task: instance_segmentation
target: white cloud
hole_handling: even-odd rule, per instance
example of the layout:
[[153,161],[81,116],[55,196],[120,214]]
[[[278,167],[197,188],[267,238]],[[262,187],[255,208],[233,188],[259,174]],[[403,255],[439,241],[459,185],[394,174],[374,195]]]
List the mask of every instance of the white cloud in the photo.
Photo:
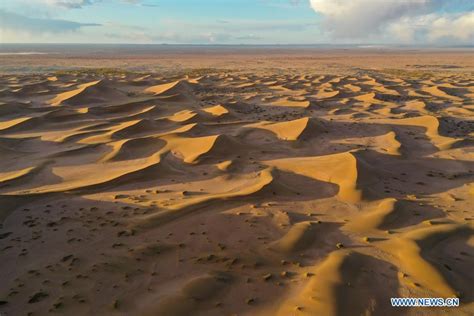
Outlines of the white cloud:
[[42,0],[42,2],[44,2],[48,5],[61,7],[68,8],[80,8],[86,5],[91,5],[94,1],[92,0]]
[[450,36],[450,42],[468,42],[472,40],[474,27],[474,15],[473,11],[455,14],[451,13],[442,13],[442,9],[447,5],[455,6],[466,2],[462,0],[443,1],[439,0],[310,0],[311,8],[322,16],[322,28],[336,40],[349,41],[377,40],[387,42],[402,42],[406,43],[419,42],[427,42],[431,43],[444,41]]
[[[29,0],[30,2],[34,2],[47,5],[51,7],[63,8],[70,9],[78,9],[88,5],[92,5],[92,4],[101,2],[104,0]],[[142,3],[142,0],[115,0],[116,2],[120,2],[133,5],[141,5],[143,6],[154,7],[158,5],[151,3]]]
[[323,27],[330,32],[336,37],[342,38],[363,37],[379,32],[382,27],[393,21],[405,16],[411,16],[424,9],[429,4],[430,0],[401,0],[397,1],[383,0],[354,0],[350,1],[344,0],[310,0],[311,6],[315,11],[320,13],[324,16]]
[[457,39],[461,41],[467,42],[474,43],[474,12],[469,12],[461,15],[449,16],[438,16],[434,18],[430,23],[431,27],[427,34],[428,40],[432,41],[436,41],[441,39],[452,38]]
[[83,27],[94,26],[100,26],[100,24],[90,23],[81,23],[72,21],[56,19],[37,18],[33,18],[10,12],[0,9],[0,19],[2,22],[0,25],[0,31],[6,31],[13,32],[18,31],[32,34],[51,33],[58,33],[76,31]]

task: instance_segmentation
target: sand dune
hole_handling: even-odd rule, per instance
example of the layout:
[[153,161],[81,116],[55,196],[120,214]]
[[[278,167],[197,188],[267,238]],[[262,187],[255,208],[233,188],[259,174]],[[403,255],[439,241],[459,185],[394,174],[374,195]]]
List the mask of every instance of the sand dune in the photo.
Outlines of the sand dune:
[[312,221],[305,221],[303,222],[299,222],[291,226],[288,232],[283,237],[272,244],[271,249],[273,249],[284,254],[290,254],[300,252],[311,247],[320,247],[328,233],[332,228],[331,224]]
[[392,131],[380,136],[371,137],[355,138],[348,138],[339,142],[349,144],[355,144],[366,147],[384,154],[396,155],[400,155],[401,143],[397,140],[397,136],[395,132]]
[[196,113],[188,110],[184,110],[173,114],[173,115],[168,117],[168,120],[170,120],[174,122],[187,122],[193,118],[198,114]]
[[148,93],[154,93],[152,94],[159,95],[164,93],[168,93],[172,95],[180,92],[180,86],[184,86],[183,85],[180,81],[176,81],[170,83],[162,84],[150,87],[144,90]]
[[436,86],[430,86],[432,87],[427,87],[422,89],[422,91],[426,92],[434,96],[441,98],[449,99],[455,101],[462,101],[463,99],[453,95],[447,93]]
[[425,134],[435,146],[441,150],[446,149],[459,140],[449,137],[443,136],[439,134],[439,121],[436,117],[427,115],[425,116],[419,116],[410,118],[394,120],[386,121],[388,120],[382,120],[382,122],[389,123],[400,125],[407,125],[418,126],[422,127],[426,130]]
[[31,117],[24,117],[20,118],[11,120],[5,121],[0,122],[0,130],[5,130],[18,125],[31,119]]
[[428,290],[434,292],[434,294],[446,297],[452,297],[458,295],[463,291],[470,291],[466,282],[457,282],[457,290],[452,287],[444,275],[448,273],[441,273],[440,269],[446,269],[446,266],[437,265],[433,265],[431,261],[433,260],[431,250],[436,244],[450,236],[458,236],[462,237],[463,234],[472,236],[473,232],[472,228],[453,224],[445,224],[427,228],[422,228],[408,232],[397,238],[385,242],[381,247],[394,254],[400,262],[401,268],[405,269],[412,282],[418,282]]
[[32,171],[36,169],[36,167],[30,167],[21,170],[17,170],[13,171],[0,173],[0,186],[3,185],[8,184],[10,181],[19,179],[31,173]]
[[[308,315],[345,315],[352,314],[361,315],[366,314],[393,313],[390,309],[388,299],[396,293],[393,285],[374,275],[384,273],[389,264],[357,252],[343,251],[338,251],[333,253],[320,264],[313,272],[315,276],[301,292],[287,300],[279,310],[277,315],[287,315],[298,311],[299,314]],[[381,303],[372,305],[371,299]]]
[[456,309],[403,309],[403,315],[471,315],[474,310],[473,239],[474,181],[472,76],[462,70],[442,75],[356,68],[336,73],[293,69],[285,71],[198,69],[191,71],[145,73],[88,71],[29,74],[4,74],[0,76],[0,196],[2,224],[0,228],[0,314],[141,315],[400,315],[390,305],[390,297],[459,297],[462,305]]
[[185,284],[179,292],[171,296],[164,298],[157,306],[153,306],[149,309],[145,306],[143,315],[188,315],[199,309],[203,310],[210,309],[213,305],[209,301],[220,294],[231,281],[231,277],[222,273],[215,275],[208,275],[197,277]]
[[247,127],[250,127],[262,129],[270,131],[277,135],[278,138],[283,140],[294,141],[299,139],[313,132],[317,132],[319,130],[323,130],[322,124],[319,122],[314,122],[314,120],[307,117],[295,120],[276,123],[266,122],[260,122],[255,124],[247,125]]
[[397,200],[392,198],[388,198],[381,201],[376,202],[377,205],[367,212],[362,214],[355,219],[350,223],[346,225],[347,229],[354,231],[365,232],[371,229],[383,229],[381,228],[385,220],[394,213],[394,210]]
[[301,107],[306,108],[310,106],[310,102],[306,100],[299,101],[295,100],[285,99],[281,99],[283,100],[278,100],[271,103],[271,105],[275,106],[292,107]]
[[144,92],[153,94],[168,101],[175,101],[175,102],[191,100],[193,99],[192,88],[192,82],[184,80],[178,80],[178,81],[162,84],[150,87],[145,89]]
[[317,93],[314,97],[317,99],[329,99],[334,97],[338,95],[339,93],[339,91],[329,91],[321,90],[317,92]]
[[67,91],[59,94],[54,98],[49,101],[51,105],[55,106],[59,105],[64,102],[72,99],[72,101],[74,97],[79,96],[88,88],[93,86],[99,83],[100,81],[99,79],[98,81],[94,81],[86,83],[79,85],[77,89],[71,91]]
[[168,210],[155,214],[145,216],[138,221],[134,226],[140,228],[154,227],[175,219],[186,215],[191,212],[195,212],[211,202],[231,199],[235,198],[248,196],[258,192],[268,185],[272,183],[273,177],[270,170],[265,170],[256,176],[252,175],[244,175],[233,181],[230,181],[220,189],[228,189],[222,192],[214,192],[210,194],[196,195],[178,202],[168,207]]
[[230,112],[224,107],[220,105],[216,105],[216,106],[209,107],[202,110],[204,111],[211,114],[215,116],[221,116],[226,114]]
[[265,161],[264,163],[282,170],[288,171],[318,180],[333,183],[339,186],[338,196],[342,199],[352,202],[358,202],[361,198],[361,191],[357,189],[357,178],[358,174],[356,158],[349,152],[345,153],[324,156],[297,158],[291,158],[268,161]]
[[107,144],[112,146],[113,150],[101,160],[105,162],[110,161],[131,160],[141,158],[145,158],[157,152],[165,146],[165,142],[159,139],[156,139],[152,137],[147,137],[143,138],[138,138],[118,141],[113,143]]

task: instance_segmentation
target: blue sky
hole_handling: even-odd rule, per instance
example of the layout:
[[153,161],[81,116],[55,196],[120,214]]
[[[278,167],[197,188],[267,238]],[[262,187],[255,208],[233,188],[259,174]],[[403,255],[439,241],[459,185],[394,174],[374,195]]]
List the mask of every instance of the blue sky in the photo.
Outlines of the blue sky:
[[14,0],[5,0],[0,3],[0,41],[5,43],[14,42],[37,43],[158,43],[181,44],[281,44],[354,43],[377,44],[385,43],[402,44],[424,43],[429,44],[474,44],[474,0],[468,0]]

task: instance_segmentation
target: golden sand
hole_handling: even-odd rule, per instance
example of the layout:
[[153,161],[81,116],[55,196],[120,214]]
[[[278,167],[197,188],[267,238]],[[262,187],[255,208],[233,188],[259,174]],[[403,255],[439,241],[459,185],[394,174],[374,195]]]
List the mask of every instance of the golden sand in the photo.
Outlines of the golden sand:
[[459,309],[403,309],[405,315],[468,315],[474,313],[474,228],[472,223],[474,207],[474,84],[471,72],[459,70],[448,73],[418,73],[386,71],[354,71],[349,74],[325,74],[320,72],[266,69],[230,71],[211,70],[168,74],[120,72],[103,74],[90,71],[41,74],[2,74],[0,114],[0,197],[2,226],[0,230],[0,310],[10,315],[57,313],[75,315],[401,315],[390,306],[390,297],[461,297]]

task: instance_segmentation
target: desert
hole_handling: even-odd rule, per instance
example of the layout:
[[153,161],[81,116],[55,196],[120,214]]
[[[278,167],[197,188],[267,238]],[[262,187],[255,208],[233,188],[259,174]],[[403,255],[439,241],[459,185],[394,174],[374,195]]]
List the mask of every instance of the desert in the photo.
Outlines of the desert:
[[[266,47],[262,48],[169,48],[132,55],[128,52],[21,55],[2,55],[0,69],[0,315],[437,315],[472,315],[474,311],[474,53],[468,49],[422,50],[363,48],[339,49]],[[461,299],[459,308],[394,308],[389,304],[392,297],[455,297]]]

